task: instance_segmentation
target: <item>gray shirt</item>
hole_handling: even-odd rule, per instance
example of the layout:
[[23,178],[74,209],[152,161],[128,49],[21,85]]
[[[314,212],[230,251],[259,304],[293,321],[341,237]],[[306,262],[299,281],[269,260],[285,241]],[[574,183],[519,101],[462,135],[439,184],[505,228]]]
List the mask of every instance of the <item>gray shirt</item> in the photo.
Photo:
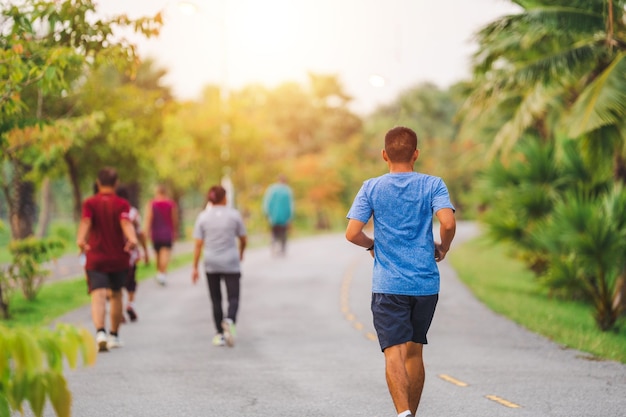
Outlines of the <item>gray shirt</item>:
[[194,239],[199,239],[203,240],[204,248],[203,252],[204,268],[206,273],[235,273],[240,272],[240,259],[237,238],[246,235],[246,230],[241,215],[236,209],[221,205],[209,206],[202,212],[198,216],[194,228],[193,235]]

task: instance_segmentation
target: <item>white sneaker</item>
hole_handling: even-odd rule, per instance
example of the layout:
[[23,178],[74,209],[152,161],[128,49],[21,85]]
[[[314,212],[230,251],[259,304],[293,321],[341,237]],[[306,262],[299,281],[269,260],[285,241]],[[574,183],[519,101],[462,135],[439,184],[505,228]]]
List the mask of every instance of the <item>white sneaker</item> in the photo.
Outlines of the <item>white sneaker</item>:
[[219,333],[215,335],[212,340],[212,344],[215,346],[224,346],[225,344],[226,343],[222,334]]
[[165,286],[166,284],[166,275],[162,273],[158,273],[156,277],[157,281],[160,285]]
[[107,347],[108,349],[119,348],[123,346],[123,344],[120,339],[119,336],[109,335],[108,338],[107,343]]
[[100,352],[104,352],[108,351],[107,341],[108,341],[107,337],[106,332],[102,331],[98,331],[96,335],[96,341],[99,353]]
[[234,347],[234,339],[236,335],[236,330],[235,325],[232,319],[227,318],[222,321],[222,327],[224,331],[223,337],[226,343],[229,347]]

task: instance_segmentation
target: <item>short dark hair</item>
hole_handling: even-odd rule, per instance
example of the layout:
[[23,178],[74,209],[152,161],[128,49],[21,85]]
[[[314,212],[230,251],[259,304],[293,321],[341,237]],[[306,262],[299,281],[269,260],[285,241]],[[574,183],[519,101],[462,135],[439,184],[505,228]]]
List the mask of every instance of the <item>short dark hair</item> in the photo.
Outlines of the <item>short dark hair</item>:
[[97,175],[98,181],[101,186],[115,186],[117,182],[118,178],[117,171],[113,168],[109,167],[105,167],[99,171]]
[[410,162],[411,159],[417,147],[418,139],[416,133],[410,128],[402,126],[397,126],[388,131],[385,136],[385,150],[390,161],[393,162]]
[[208,194],[208,201],[212,203],[212,204],[216,204],[223,200],[226,194],[226,192],[225,188],[219,185],[214,185],[209,189]]
[[116,188],[116,195],[119,197],[124,199],[128,201],[130,200],[130,194],[127,186],[121,185]]

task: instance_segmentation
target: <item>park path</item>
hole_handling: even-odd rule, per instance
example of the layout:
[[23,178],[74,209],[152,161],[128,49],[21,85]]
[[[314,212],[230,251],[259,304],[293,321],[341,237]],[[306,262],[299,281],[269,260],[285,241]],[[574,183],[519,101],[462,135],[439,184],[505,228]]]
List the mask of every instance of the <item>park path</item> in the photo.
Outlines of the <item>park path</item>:
[[[122,326],[123,348],[99,355],[95,366],[68,371],[66,375],[74,397],[72,415],[80,417],[119,416],[185,416],[234,417],[238,416],[387,417],[395,416],[385,383],[383,357],[374,338],[368,302],[372,260],[367,252],[346,242],[342,235],[326,235],[291,241],[286,258],[271,258],[268,247],[249,250],[244,261],[237,344],[234,348],[211,347],[213,328],[206,284],[191,285],[189,266],[172,271],[168,286],[162,287],[152,280],[139,283],[137,306],[139,321]],[[587,355],[558,346],[487,310],[460,282],[447,261],[441,262],[442,284],[440,300],[425,351],[427,379],[418,416],[458,417],[624,417],[626,413],[626,366],[615,362],[587,360]],[[91,328],[88,307],[67,314],[59,320]],[[460,223],[455,245],[477,233],[475,225]],[[45,416],[54,416],[48,407]]]

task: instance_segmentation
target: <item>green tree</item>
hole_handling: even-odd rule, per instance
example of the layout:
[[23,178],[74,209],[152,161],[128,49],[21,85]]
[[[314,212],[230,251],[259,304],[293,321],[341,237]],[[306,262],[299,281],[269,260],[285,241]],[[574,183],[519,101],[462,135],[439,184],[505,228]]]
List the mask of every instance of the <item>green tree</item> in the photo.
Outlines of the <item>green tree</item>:
[[[157,35],[161,22],[160,16],[131,20],[122,15],[108,20],[100,19],[94,21],[95,5],[92,0],[76,0],[54,1],[27,0],[16,5],[2,4],[0,14],[3,26],[3,35],[0,40],[0,156],[3,169],[0,184],[9,206],[11,230],[14,238],[22,238],[33,234],[35,181],[29,177],[39,158],[39,143],[11,143],[6,135],[13,130],[50,123],[59,115],[46,114],[46,103],[63,98],[79,80],[85,69],[96,67],[105,62],[113,62],[132,72],[137,59],[134,45],[114,37],[115,29],[129,27],[147,36]],[[54,104],[47,106],[58,110],[58,105]]]
[[484,111],[495,108],[509,115],[507,122],[501,125],[493,143],[495,149],[511,149],[512,144],[525,132],[531,129],[540,136],[553,141],[557,131],[568,137],[579,138],[588,144],[588,157],[595,157],[597,162],[608,157],[613,162],[615,180],[626,181],[624,126],[624,95],[626,79],[626,65],[623,58],[626,51],[625,1],[588,0],[520,0],[512,2],[521,7],[521,12],[500,18],[478,32],[479,49],[474,58],[475,87],[468,104],[471,108],[467,122],[475,122]]

